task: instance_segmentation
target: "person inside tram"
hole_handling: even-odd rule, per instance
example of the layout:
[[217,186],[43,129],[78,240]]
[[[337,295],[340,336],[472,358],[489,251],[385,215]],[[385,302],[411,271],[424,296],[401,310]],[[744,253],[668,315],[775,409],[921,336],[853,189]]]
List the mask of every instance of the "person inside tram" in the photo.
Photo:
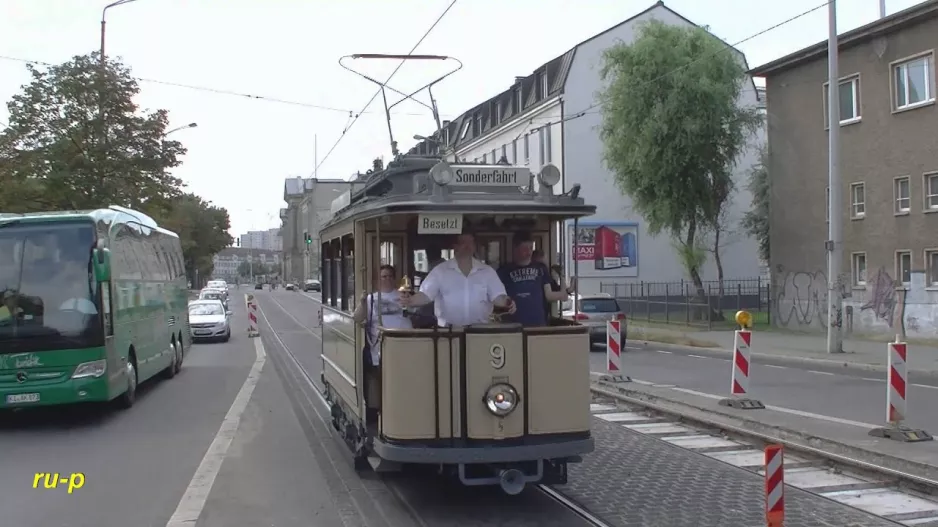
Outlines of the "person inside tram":
[[454,257],[436,265],[421,284],[419,292],[401,298],[401,304],[406,307],[419,307],[434,301],[438,327],[445,327],[450,325],[463,326],[489,322],[494,306],[513,314],[516,309],[515,303],[506,293],[504,286],[493,268],[474,257],[475,249],[475,238],[472,233],[465,231],[456,237],[453,249]]
[[404,316],[404,311],[401,306],[401,299],[410,293],[398,291],[396,269],[391,265],[382,265],[379,269],[379,282],[377,291],[363,295],[352,317],[358,324],[364,324],[366,343],[363,350],[363,362],[365,369],[365,392],[370,412],[369,421],[375,420],[374,413],[380,408],[381,378],[379,369],[381,357],[381,343],[379,338],[379,319],[381,327],[396,329],[408,329],[412,327],[411,320]]
[[534,260],[533,248],[534,242],[528,232],[517,232],[513,239],[513,261],[502,266],[498,273],[508,294],[518,306],[517,311],[512,317],[512,321],[529,327],[547,325],[549,308],[545,309],[549,302],[563,301],[568,299],[570,292],[569,287],[562,291],[553,291],[550,270],[546,264]]

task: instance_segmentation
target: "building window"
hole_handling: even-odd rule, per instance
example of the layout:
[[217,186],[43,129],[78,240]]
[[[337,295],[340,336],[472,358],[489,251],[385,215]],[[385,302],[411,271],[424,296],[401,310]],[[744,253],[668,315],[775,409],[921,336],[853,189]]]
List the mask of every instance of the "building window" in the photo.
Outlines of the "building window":
[[525,165],[529,164],[530,159],[530,155],[529,140],[530,134],[524,134],[523,148],[524,160]]
[[523,108],[523,91],[522,86],[520,82],[518,87],[515,91],[515,96],[514,100],[515,108],[515,113],[517,114],[521,112]]
[[865,286],[867,282],[867,274],[866,253],[854,253],[851,255],[852,265],[852,277],[853,285],[858,287],[861,286]]
[[501,121],[502,113],[502,106],[500,101],[495,102],[495,115],[493,121],[493,125],[497,124]]
[[545,163],[545,157],[546,153],[545,142],[544,128],[543,127],[538,130],[539,154],[539,163],[542,167]]
[[934,101],[935,96],[934,89],[934,54],[929,54],[895,64],[893,70],[895,100],[894,101],[895,109],[899,110],[908,108]]
[[926,250],[925,253],[926,274],[927,282],[929,287],[938,287],[938,250]]
[[545,129],[545,138],[546,158],[546,162],[551,163],[552,161],[552,140],[551,131],[552,125],[548,124]]
[[537,76],[537,91],[538,89],[537,98],[539,101],[545,98],[547,94],[547,81],[545,73],[538,73]]
[[829,224],[830,218],[830,197],[831,199],[830,187],[826,187],[825,192],[825,219]]
[[911,251],[897,251],[895,259],[895,270],[896,276],[900,279],[902,283],[906,285],[910,284],[911,280],[912,256]]
[[[860,119],[860,101],[859,76],[855,76],[839,82],[839,98],[840,124],[848,124],[854,122]],[[827,111],[829,98],[829,85],[825,83],[823,91],[825,127],[828,127],[830,119]]]
[[904,214],[909,213],[911,201],[910,196],[910,179],[907,175],[903,177],[898,177],[894,179],[894,212],[897,214]]
[[512,143],[512,163],[513,165],[517,165],[518,161],[518,150],[517,139],[515,139]]
[[938,210],[938,173],[924,174],[924,183],[925,205],[926,210]]
[[853,183],[850,188],[851,192],[851,218],[861,218],[865,216],[865,187],[864,183]]
[[483,117],[480,112],[479,114],[477,114],[475,119],[476,121],[476,129],[475,131],[476,135],[480,135],[482,133],[483,127]]
[[469,131],[471,125],[471,121],[470,120],[466,120],[459,138],[461,140],[466,138]]

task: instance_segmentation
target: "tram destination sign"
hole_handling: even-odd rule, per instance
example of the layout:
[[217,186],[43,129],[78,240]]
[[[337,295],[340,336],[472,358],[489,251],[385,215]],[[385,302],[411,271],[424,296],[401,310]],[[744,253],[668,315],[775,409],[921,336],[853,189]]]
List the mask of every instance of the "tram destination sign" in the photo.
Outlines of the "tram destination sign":
[[461,234],[463,226],[463,214],[458,214],[427,213],[418,215],[418,234]]
[[463,187],[517,187],[529,184],[531,172],[528,168],[520,167],[509,167],[498,165],[483,166],[477,165],[452,165],[454,177],[451,185]]

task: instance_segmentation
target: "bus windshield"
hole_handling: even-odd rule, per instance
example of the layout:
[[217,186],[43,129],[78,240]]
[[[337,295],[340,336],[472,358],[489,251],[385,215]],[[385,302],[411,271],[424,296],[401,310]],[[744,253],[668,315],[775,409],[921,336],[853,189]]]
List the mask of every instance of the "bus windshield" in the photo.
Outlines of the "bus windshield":
[[91,255],[95,240],[93,223],[22,223],[14,221],[0,225],[0,354],[70,348],[82,348],[103,344],[103,330],[101,326],[95,282],[91,266]]

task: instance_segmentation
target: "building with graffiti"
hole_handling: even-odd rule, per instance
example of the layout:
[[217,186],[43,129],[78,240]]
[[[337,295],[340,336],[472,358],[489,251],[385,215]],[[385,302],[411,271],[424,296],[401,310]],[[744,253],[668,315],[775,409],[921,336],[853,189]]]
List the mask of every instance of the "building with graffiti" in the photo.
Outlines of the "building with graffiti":
[[[929,0],[839,36],[841,144],[840,159],[842,214],[837,220],[843,227],[843,266],[838,280],[846,308],[832,323],[841,323],[847,332],[892,334],[906,332],[910,337],[933,338],[938,335],[938,162],[934,146],[938,131],[935,66],[935,35],[938,30],[938,0]],[[765,78],[769,96],[767,107],[771,181],[770,232],[774,323],[785,328],[825,330],[832,321],[828,316],[827,251],[829,206],[827,113],[824,95],[827,91],[827,40],[752,70],[751,75]]]

